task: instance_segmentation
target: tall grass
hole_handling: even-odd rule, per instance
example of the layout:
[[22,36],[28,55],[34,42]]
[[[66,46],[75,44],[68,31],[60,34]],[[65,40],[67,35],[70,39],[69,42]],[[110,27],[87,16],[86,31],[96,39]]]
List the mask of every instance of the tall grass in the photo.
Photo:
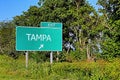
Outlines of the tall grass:
[[24,56],[22,56],[18,59],[16,59],[16,60],[4,55],[0,55],[0,80],[120,80],[120,59],[114,59],[114,61],[113,62],[109,62],[102,60],[100,60],[96,62],[90,62],[84,61],[78,62],[66,63],[68,62],[58,63],[54,63],[51,65],[50,66],[49,62],[41,63],[36,63],[35,61],[31,60],[29,60],[29,64],[28,68],[25,68],[25,61]]

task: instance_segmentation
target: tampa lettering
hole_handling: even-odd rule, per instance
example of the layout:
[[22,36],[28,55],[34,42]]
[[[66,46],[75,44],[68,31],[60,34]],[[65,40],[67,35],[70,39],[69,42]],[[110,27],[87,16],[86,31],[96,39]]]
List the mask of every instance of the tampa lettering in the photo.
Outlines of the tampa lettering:
[[32,34],[28,33],[26,34],[28,41],[52,41],[51,38],[51,36],[46,34]]

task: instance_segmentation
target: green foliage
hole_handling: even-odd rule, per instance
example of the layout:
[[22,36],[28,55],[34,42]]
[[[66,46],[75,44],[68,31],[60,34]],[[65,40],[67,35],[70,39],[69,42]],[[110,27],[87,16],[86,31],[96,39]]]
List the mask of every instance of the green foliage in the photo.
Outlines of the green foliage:
[[[14,17],[14,21],[16,25],[23,26],[39,26],[39,23],[42,21],[58,22],[62,22],[63,24],[63,40],[66,42],[72,42],[72,44],[78,47],[74,47],[81,53],[78,54],[85,54],[87,53],[86,48],[88,44],[88,39],[92,40],[91,45],[95,45],[91,47],[98,48],[94,46],[97,44],[97,40],[95,40],[98,36],[102,29],[100,27],[102,26],[98,25],[101,23],[98,15],[92,6],[89,5],[86,1],[87,0],[82,0],[82,2],[78,0],[66,0],[68,1],[60,0],[40,0],[39,3],[40,7],[36,6],[32,6],[28,9],[29,10],[25,12],[24,11],[22,15]],[[77,39],[75,43],[73,43],[73,40],[70,36],[69,38],[69,29],[73,29],[72,30],[75,35],[76,39]],[[90,53],[94,53],[93,49],[92,52]],[[41,5],[42,3],[42,7]],[[90,51],[90,49],[88,50]],[[76,44],[77,43],[79,44]],[[82,56],[81,57],[82,59]]]
[[74,80],[106,80],[119,80],[120,78],[120,67],[119,69],[120,63],[120,59],[115,59],[111,62],[103,61],[105,60],[100,60],[96,62],[90,62],[84,61],[78,62],[66,63],[68,62],[58,63],[54,63],[51,65],[48,63],[37,63],[33,61],[35,60],[29,59],[29,63],[28,68],[25,68],[25,61],[24,56],[20,56],[19,59],[15,60],[9,57],[4,55],[0,55],[0,79],[3,80],[13,79],[14,80],[24,80],[28,79],[42,80],[59,80],[63,79]]
[[0,52],[3,53],[9,54],[11,52],[15,52],[15,24],[11,21],[9,22],[1,22],[0,25],[1,26],[0,31]]
[[24,13],[20,16],[18,16],[14,17],[14,20],[13,20],[16,25],[19,26],[39,26],[40,21],[39,18],[40,20],[41,11],[38,10],[40,9],[36,6],[31,6],[28,10],[28,12],[22,12]]
[[103,7],[100,9],[100,12],[104,14],[105,15],[107,16],[104,16],[111,20],[119,20],[120,19],[119,15],[120,17],[120,11],[119,10],[120,6],[118,5],[120,5],[120,1],[118,0],[98,0],[98,4]]
[[[104,46],[102,48],[103,52],[102,56],[104,57],[102,58],[108,59],[112,59],[112,58],[120,56],[120,54],[119,56],[120,52],[119,49],[118,51],[119,47],[113,40],[108,38],[108,39],[105,40],[102,46]],[[109,52],[109,53],[108,54],[108,52]]]
[[103,41],[101,45],[102,45],[103,54],[101,54],[105,57],[104,58],[106,57],[106,59],[111,59],[116,57],[120,57],[120,32],[119,34],[120,28],[120,8],[119,4],[120,6],[120,1],[118,0],[98,0],[98,4],[103,7],[100,9],[101,14],[102,12],[103,14],[103,15],[105,18],[105,22],[106,24],[104,26],[103,35],[104,33],[103,37]]
[[[76,60],[78,61],[83,60],[87,58],[91,60],[95,53],[100,53],[100,49],[102,54],[102,56],[101,57],[105,59],[110,59],[116,57],[120,57],[120,32],[119,34],[120,28],[120,14],[119,7],[120,1],[116,0],[98,0],[98,4],[102,6],[101,10],[102,14],[100,15],[96,12],[94,8],[88,4],[86,0],[65,0],[67,1],[61,0],[39,0],[38,4],[40,5],[38,6],[30,6],[30,8],[25,12],[19,16],[15,16],[13,21],[9,22],[1,22],[0,25],[0,52],[8,54],[9,53],[19,53],[15,51],[15,25],[20,26],[35,26],[40,27],[39,23],[44,21],[57,22],[62,22],[63,24],[63,48],[65,43],[68,43],[73,44],[76,50],[72,51],[68,49],[63,49],[63,50],[59,56],[59,60],[62,61],[72,61]],[[38,63],[40,62],[47,61],[49,60],[47,52],[32,52],[30,53],[34,53],[29,56],[33,59]],[[74,35],[74,37],[68,36],[71,31]],[[54,59],[57,58],[55,54]]]
[[35,52],[29,52],[30,58],[34,60],[36,63],[40,63],[49,61],[49,58],[50,54],[49,56],[50,52],[41,52],[35,51],[37,52],[33,51]]

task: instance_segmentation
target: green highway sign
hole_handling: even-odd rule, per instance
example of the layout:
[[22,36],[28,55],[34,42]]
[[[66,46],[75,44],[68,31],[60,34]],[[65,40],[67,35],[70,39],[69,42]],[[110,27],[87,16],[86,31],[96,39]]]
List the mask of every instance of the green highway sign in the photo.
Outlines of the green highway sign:
[[16,50],[19,51],[62,51],[62,29],[56,28],[40,27],[42,28],[34,27],[25,27],[19,26],[17,27],[16,28]]
[[40,25],[40,27],[49,27],[58,28],[62,29],[62,23],[56,22],[41,22]]

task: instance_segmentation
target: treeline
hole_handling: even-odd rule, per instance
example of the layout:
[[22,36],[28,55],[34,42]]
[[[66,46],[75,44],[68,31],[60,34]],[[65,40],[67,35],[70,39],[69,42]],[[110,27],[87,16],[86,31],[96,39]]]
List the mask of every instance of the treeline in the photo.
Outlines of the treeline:
[[[18,16],[15,16],[12,21],[2,22],[0,22],[0,54],[6,54],[16,58],[18,57],[20,53],[25,53],[23,52],[17,52],[15,49],[15,30],[16,26],[35,26],[40,27],[39,24],[44,21],[47,22],[62,22],[63,24],[63,51],[59,53],[55,52],[54,57],[57,61],[67,61],[71,62],[75,60],[76,61],[88,59],[86,60],[95,60],[101,58],[105,59],[110,60],[117,57],[120,57],[120,7],[120,1],[116,0],[98,0],[98,5],[102,7],[97,11],[85,0],[39,0],[38,4],[40,5],[38,6],[30,6],[30,8],[25,12]],[[29,52],[29,53],[33,53],[29,56],[37,61],[37,62],[46,61],[49,59],[49,52]]]

